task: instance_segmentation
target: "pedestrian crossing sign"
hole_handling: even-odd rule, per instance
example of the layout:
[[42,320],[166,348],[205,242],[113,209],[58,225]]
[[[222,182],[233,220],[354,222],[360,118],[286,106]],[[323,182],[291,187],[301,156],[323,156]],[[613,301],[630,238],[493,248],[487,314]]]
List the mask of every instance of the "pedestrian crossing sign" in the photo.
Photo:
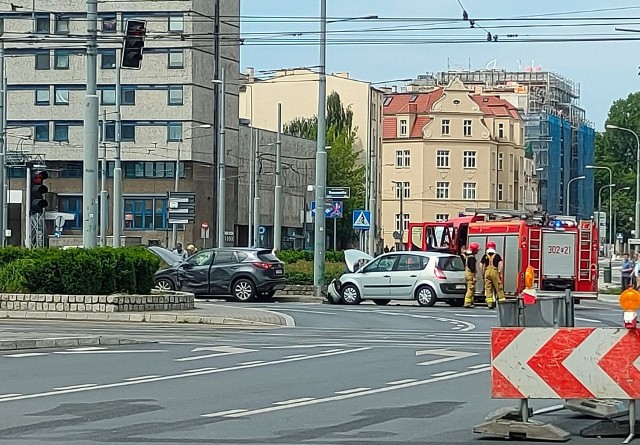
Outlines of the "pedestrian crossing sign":
[[353,228],[361,230],[370,230],[371,226],[370,220],[371,220],[370,216],[370,211],[364,210],[355,210],[353,213]]

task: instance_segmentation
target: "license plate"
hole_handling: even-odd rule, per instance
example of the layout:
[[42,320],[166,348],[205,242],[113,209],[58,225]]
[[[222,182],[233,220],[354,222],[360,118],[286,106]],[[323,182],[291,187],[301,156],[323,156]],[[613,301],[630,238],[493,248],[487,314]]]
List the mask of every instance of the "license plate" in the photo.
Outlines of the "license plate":
[[466,285],[463,285],[459,284],[461,285],[456,285],[455,288],[456,289],[460,290],[465,289],[466,289]]
[[276,272],[276,275],[281,275],[283,274],[283,270],[279,269],[278,269],[274,272]]

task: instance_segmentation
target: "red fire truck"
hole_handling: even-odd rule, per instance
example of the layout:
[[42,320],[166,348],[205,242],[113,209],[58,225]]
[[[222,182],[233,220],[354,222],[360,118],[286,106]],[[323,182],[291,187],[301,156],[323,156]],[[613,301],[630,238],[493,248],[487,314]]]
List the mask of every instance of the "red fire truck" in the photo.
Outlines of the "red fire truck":
[[[504,260],[504,290],[509,295],[516,295],[524,290],[524,274],[529,264],[534,268],[537,288],[542,291],[558,291],[568,289],[574,290],[574,297],[586,299],[597,298],[598,284],[598,235],[596,223],[591,220],[576,221],[572,216],[551,216],[543,213],[485,209],[467,209],[465,215],[442,222],[409,223],[409,238],[407,245],[408,250],[437,251],[459,254],[472,242],[477,242],[481,248],[478,259],[484,254],[484,248],[488,240],[496,242],[497,250]],[[476,290],[482,294],[484,286],[479,273]]]

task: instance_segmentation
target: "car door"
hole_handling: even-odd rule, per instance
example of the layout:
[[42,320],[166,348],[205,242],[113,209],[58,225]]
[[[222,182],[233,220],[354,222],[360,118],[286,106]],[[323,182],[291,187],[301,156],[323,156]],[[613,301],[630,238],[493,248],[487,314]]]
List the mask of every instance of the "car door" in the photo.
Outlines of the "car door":
[[214,257],[214,251],[209,250],[200,252],[191,257],[178,267],[178,278],[180,291],[191,292],[197,295],[208,295],[210,291],[209,284],[209,273]]
[[400,254],[393,271],[391,272],[390,293],[391,299],[413,299],[413,290],[418,279],[422,271],[426,266],[429,259],[419,255],[405,254]]
[[390,254],[381,256],[363,268],[361,273],[357,274],[363,294],[362,298],[380,298],[385,299],[390,298],[390,294],[389,289],[392,271],[397,260],[398,256],[394,254]]
[[213,264],[210,270],[210,275],[211,295],[228,295],[232,277],[239,266],[238,263],[238,259],[235,252],[230,250],[218,250],[216,254]]

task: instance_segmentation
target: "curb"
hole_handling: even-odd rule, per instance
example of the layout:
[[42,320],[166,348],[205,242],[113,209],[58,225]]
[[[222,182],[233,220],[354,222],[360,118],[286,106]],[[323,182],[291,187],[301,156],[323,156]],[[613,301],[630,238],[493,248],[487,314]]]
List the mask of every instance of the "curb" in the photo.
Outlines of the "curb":
[[126,345],[131,344],[154,343],[153,341],[141,341],[111,337],[93,336],[95,337],[69,337],[51,338],[29,339],[7,340],[0,340],[0,350],[32,349],[36,349],[60,347],[66,347],[108,345]]
[[290,302],[313,303],[317,303],[322,304],[326,299],[322,297],[316,297],[312,295],[276,295],[273,299],[274,301],[283,303]]
[[148,313],[101,313],[79,312],[40,312],[18,311],[0,311],[0,319],[35,319],[58,320],[101,321],[132,322],[201,324],[222,325],[251,326],[287,326],[287,319],[282,317],[282,323],[273,323],[225,317],[192,315],[176,314]]

